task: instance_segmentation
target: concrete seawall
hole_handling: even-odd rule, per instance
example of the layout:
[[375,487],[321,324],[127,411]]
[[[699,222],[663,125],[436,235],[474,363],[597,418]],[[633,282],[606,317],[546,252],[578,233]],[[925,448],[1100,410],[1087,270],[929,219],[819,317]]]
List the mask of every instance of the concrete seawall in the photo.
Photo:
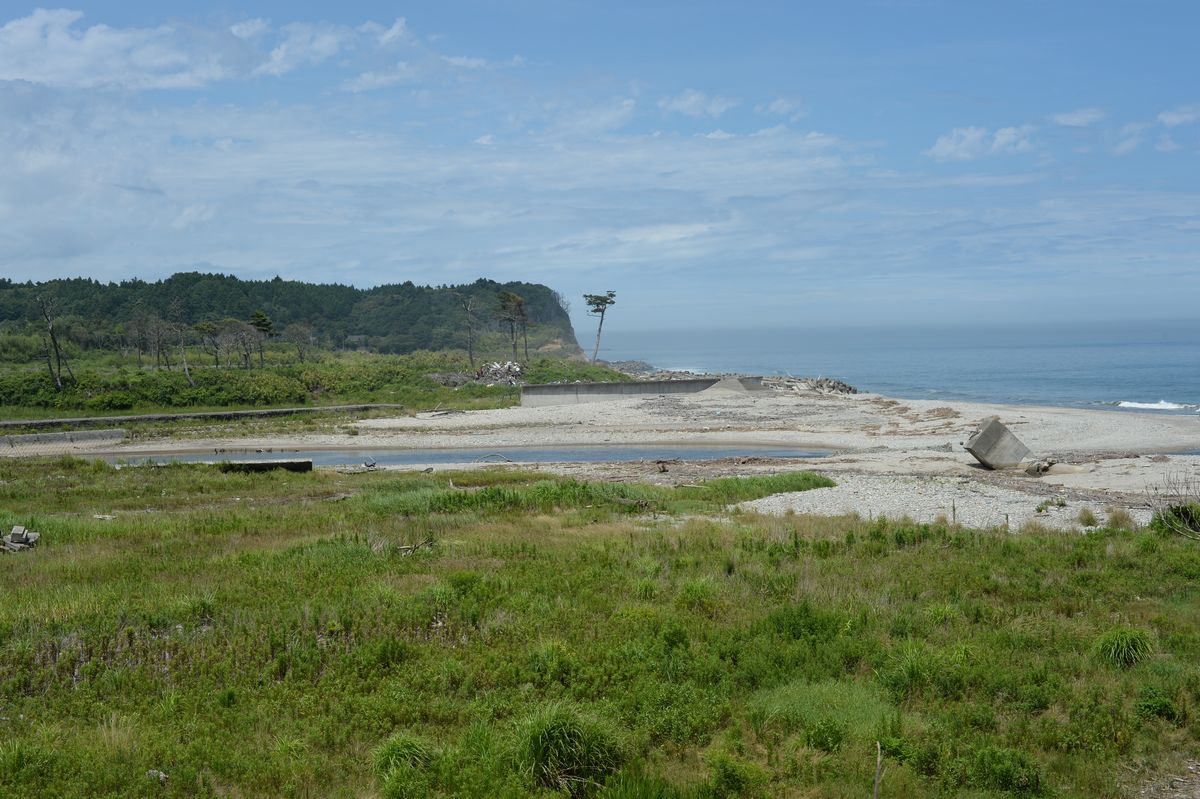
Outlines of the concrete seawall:
[[58,445],[66,446],[76,444],[109,444],[124,441],[128,431],[122,429],[102,430],[55,432],[0,436],[0,452],[25,446]]
[[603,383],[544,384],[523,386],[521,392],[521,406],[532,407],[618,400],[639,396],[656,396],[672,394],[695,394],[712,389],[744,392],[764,390],[760,377],[722,378],[713,377],[682,380]]

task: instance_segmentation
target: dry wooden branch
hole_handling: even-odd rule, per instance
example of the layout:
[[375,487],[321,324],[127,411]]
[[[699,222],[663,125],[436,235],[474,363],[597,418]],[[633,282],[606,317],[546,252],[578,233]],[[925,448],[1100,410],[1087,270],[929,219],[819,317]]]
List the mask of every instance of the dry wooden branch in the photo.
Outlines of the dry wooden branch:
[[434,543],[434,539],[431,535],[424,540],[415,544],[398,546],[397,549],[401,554],[405,556],[410,555],[422,548],[427,546],[432,547]]

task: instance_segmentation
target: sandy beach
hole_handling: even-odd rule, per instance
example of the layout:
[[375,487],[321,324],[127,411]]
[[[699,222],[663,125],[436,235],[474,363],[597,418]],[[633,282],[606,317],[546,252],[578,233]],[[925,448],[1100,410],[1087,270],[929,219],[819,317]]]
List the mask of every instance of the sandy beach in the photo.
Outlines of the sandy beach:
[[[814,459],[741,458],[593,463],[530,464],[528,468],[595,479],[678,483],[715,476],[766,473],[805,467],[831,476],[838,487],[763,499],[747,505],[758,512],[880,515],[928,521],[942,517],[973,526],[1019,528],[1030,521],[1058,528],[1077,527],[1079,512],[1086,507],[1102,520],[1109,507],[1122,507],[1143,523],[1150,517],[1149,493],[1175,474],[1200,475],[1200,456],[1180,453],[1200,450],[1200,416],[891,399],[871,394],[835,395],[779,388],[749,393],[716,388],[694,395],[651,396],[583,404],[363,419],[354,425],[357,435],[301,435],[271,438],[160,440],[105,447],[72,446],[78,454],[111,454],[130,458],[173,451],[210,452],[246,450],[285,454],[288,450],[554,447],[574,445],[661,445],[780,446],[827,449],[832,454]],[[1019,470],[991,471],[981,468],[962,445],[981,420],[996,415],[1040,458],[1052,457],[1059,462],[1044,476],[1032,477]]]

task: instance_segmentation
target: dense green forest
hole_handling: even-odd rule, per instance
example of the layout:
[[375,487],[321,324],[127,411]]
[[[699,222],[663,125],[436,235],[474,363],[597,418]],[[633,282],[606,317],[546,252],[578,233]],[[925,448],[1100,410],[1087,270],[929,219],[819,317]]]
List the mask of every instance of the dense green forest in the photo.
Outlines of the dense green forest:
[[[418,286],[410,282],[365,289],[336,284],[313,284],[276,278],[266,281],[242,280],[233,276],[187,272],[154,283],[136,279],[108,284],[85,278],[19,283],[0,278],[0,334],[7,336],[9,348],[28,349],[30,358],[39,358],[45,350],[40,339],[46,329],[42,301],[46,302],[64,343],[83,349],[134,349],[151,353],[162,347],[166,336],[176,344],[181,328],[200,345],[209,337],[214,348],[221,323],[231,320],[251,323],[270,336],[331,349],[362,349],[385,353],[408,353],[420,350],[469,349],[480,338],[528,341],[529,346],[571,355],[579,350],[562,298],[546,286],[521,282],[498,283],[484,278],[463,286]],[[18,337],[27,337],[23,348]]]

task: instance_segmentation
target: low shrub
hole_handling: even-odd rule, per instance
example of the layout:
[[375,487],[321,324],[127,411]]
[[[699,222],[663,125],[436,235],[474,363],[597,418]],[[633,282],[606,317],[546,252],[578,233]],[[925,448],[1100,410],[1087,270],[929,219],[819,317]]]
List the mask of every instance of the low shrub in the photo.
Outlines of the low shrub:
[[1100,659],[1111,666],[1119,668],[1129,668],[1143,661],[1151,652],[1152,648],[1150,635],[1145,631],[1125,626],[1112,629],[1100,636],[1095,645],[1096,653]]
[[752,797],[759,796],[768,781],[767,773],[756,765],[738,758],[725,752],[717,752],[707,757],[711,773],[710,786],[711,793],[714,799],[730,799],[734,797]]
[[396,768],[403,766],[415,768],[423,768],[428,765],[433,756],[433,751],[425,741],[409,732],[397,732],[388,737],[374,752],[373,759],[376,772],[379,776],[384,777]]
[[574,796],[598,787],[624,763],[624,752],[620,739],[606,724],[586,716],[573,707],[562,704],[550,704],[539,709],[519,724],[517,735],[517,755],[519,766],[530,783]]
[[1038,796],[1045,793],[1047,786],[1040,766],[1021,751],[1002,747],[986,746],[977,751],[969,767],[968,775],[970,784],[982,788],[1009,792],[1017,796]]
[[1161,718],[1173,722],[1179,720],[1181,714],[1171,697],[1165,690],[1158,686],[1150,685],[1145,685],[1140,688],[1134,707],[1138,716],[1144,719]]
[[1131,514],[1124,508],[1114,506],[1107,509],[1106,516],[1106,527],[1115,530],[1123,530],[1132,531],[1137,529],[1137,523]]

